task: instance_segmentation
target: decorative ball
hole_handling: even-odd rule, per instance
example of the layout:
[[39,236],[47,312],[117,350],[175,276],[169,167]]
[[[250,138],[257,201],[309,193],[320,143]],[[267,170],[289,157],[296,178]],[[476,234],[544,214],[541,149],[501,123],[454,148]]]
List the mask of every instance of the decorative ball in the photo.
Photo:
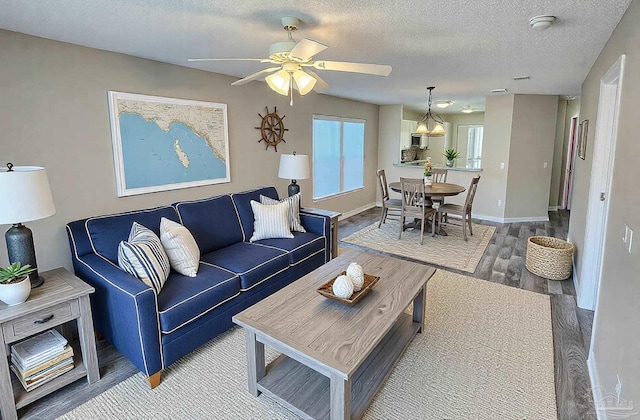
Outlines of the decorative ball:
[[354,286],[352,282],[347,275],[340,275],[335,280],[332,287],[334,295],[341,298],[346,299],[350,298],[354,290]]
[[362,267],[358,264],[354,262],[349,265],[346,271],[347,275],[352,281],[354,287],[354,291],[359,291],[362,289],[364,282],[364,275]]

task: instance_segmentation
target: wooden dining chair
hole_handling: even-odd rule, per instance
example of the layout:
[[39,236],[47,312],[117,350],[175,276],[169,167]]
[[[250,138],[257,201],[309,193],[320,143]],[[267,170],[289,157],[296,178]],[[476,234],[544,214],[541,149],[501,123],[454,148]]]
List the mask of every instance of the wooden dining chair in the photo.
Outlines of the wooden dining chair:
[[[448,170],[446,169],[432,169],[432,178],[434,183],[446,183],[447,176]],[[435,196],[431,198],[433,204],[440,205],[444,204],[444,196]]]
[[392,216],[391,219],[395,220],[399,220],[402,207],[402,202],[398,199],[390,199],[387,181],[384,169],[379,169],[377,173],[379,184],[381,190],[382,204],[381,216],[378,228],[384,223],[388,217],[390,211]]
[[407,217],[421,220],[421,229],[420,244],[423,244],[424,229],[429,217],[432,219],[432,234],[435,234],[436,210],[426,204],[429,201],[424,199],[425,186],[422,178],[418,179],[406,178],[400,178],[402,200],[400,224],[399,239],[401,239],[401,235],[404,229],[405,221]]
[[[441,205],[438,209],[439,218],[442,220],[443,215],[448,224],[448,215],[455,215],[460,216],[462,220],[463,236],[465,241],[468,241],[466,230],[468,225],[469,233],[473,235],[471,218],[472,210],[472,206],[480,176],[479,175],[471,180],[471,184],[468,190],[464,205],[449,204],[449,203]],[[442,225],[441,221],[438,225]]]

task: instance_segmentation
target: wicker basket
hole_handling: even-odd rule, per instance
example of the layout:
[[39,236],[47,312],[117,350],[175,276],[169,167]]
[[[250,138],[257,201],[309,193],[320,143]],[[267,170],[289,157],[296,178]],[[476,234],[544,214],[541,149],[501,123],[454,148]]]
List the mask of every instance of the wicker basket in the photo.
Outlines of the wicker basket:
[[528,239],[526,259],[526,268],[532,273],[545,278],[555,280],[564,280],[570,276],[572,267],[572,259],[574,248],[572,244],[557,238],[542,236],[533,236]]

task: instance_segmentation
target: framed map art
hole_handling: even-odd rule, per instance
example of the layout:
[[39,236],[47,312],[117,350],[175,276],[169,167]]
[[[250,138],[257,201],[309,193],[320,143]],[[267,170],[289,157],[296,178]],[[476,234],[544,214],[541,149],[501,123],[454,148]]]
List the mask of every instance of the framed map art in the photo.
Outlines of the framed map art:
[[213,103],[108,91],[117,191],[118,197],[213,184],[230,182],[229,148],[226,104]]

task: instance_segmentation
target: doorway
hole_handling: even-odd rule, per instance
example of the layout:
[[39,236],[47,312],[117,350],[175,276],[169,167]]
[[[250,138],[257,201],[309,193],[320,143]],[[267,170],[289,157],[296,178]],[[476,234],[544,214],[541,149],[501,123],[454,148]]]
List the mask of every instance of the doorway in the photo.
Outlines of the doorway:
[[613,171],[616,142],[617,138],[618,115],[625,57],[623,54],[601,79],[592,164],[587,213],[584,246],[578,288],[578,306],[586,309],[595,310],[597,301],[602,269],[603,254],[609,207],[609,196]]

